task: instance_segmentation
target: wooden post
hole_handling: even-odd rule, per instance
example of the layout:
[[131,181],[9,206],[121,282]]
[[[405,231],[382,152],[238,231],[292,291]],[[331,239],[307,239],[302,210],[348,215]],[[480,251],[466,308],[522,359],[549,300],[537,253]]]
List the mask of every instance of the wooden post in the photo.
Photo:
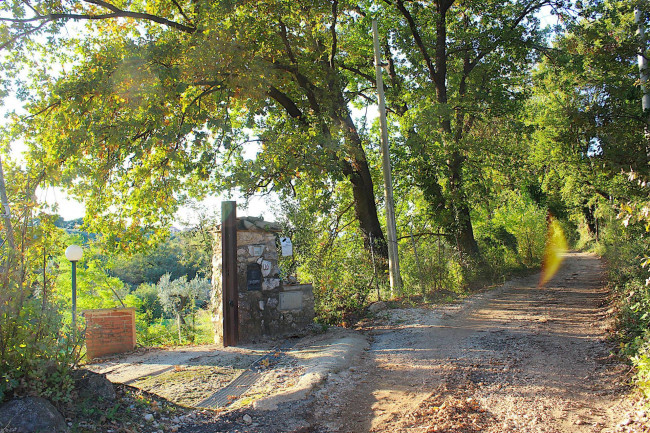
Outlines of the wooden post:
[[236,205],[236,201],[226,201],[221,204],[222,234],[222,296],[223,318],[223,343],[224,347],[237,345],[238,340],[238,298],[237,275],[237,238]]

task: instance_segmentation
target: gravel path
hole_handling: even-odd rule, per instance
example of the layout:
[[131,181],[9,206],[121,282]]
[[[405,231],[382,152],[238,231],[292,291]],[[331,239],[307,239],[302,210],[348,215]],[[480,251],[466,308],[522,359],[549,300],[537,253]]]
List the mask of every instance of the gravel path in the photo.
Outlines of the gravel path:
[[650,423],[646,411],[628,396],[629,389],[624,384],[626,368],[609,355],[613,345],[608,340],[607,292],[603,287],[603,270],[600,261],[593,254],[573,253],[568,255],[560,272],[543,288],[537,288],[539,275],[512,281],[497,289],[477,295],[460,304],[433,309],[413,309],[385,311],[385,325],[374,325],[365,330],[375,337],[371,348],[354,368],[331,378],[316,394],[312,405],[313,415],[310,421],[313,431],[384,432],[648,432]]

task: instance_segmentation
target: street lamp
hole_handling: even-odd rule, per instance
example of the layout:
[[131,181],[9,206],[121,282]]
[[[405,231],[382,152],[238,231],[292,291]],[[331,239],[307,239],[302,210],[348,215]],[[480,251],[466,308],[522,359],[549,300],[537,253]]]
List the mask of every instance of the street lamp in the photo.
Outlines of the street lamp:
[[81,247],[77,245],[71,245],[66,249],[65,254],[66,258],[72,263],[72,317],[73,339],[73,344],[76,344],[76,263],[81,259],[83,255],[83,251]]

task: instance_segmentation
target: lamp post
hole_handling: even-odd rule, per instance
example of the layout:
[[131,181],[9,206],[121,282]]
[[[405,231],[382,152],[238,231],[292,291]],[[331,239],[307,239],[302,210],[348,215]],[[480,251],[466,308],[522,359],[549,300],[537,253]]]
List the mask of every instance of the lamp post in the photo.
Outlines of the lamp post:
[[73,344],[76,344],[76,263],[81,259],[83,255],[83,251],[81,247],[77,245],[71,245],[66,249],[65,254],[66,258],[72,263],[72,317],[73,339]]

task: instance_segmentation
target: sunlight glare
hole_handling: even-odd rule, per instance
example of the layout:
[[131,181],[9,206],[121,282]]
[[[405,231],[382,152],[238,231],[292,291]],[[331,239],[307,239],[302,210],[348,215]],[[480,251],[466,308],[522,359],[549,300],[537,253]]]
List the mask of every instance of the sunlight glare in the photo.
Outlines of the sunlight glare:
[[568,249],[568,247],[566,239],[560,224],[554,217],[549,216],[548,221],[548,225],[546,239],[546,244],[544,254],[540,281],[538,287],[543,287],[558,271]]

